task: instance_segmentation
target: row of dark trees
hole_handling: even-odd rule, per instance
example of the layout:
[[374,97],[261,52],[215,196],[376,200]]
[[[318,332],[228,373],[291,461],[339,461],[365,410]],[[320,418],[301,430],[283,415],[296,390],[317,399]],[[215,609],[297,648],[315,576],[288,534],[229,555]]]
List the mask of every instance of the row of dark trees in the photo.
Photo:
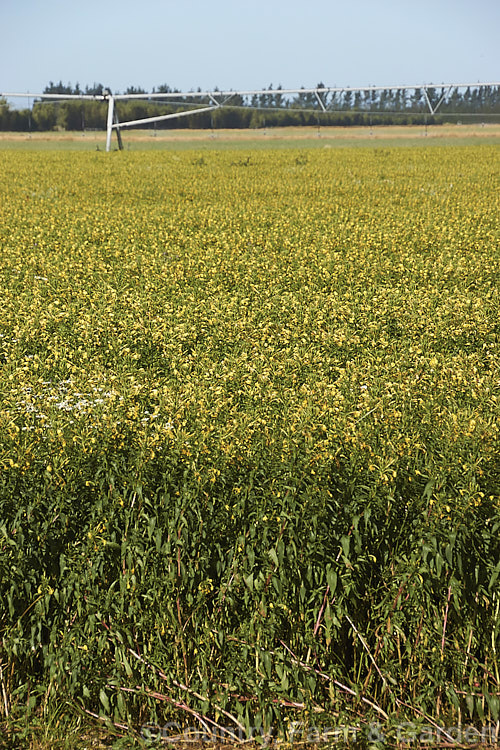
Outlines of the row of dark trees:
[[[389,89],[375,90],[312,93],[305,90],[289,96],[278,86],[275,90],[270,84],[268,92],[244,97],[235,93],[229,98],[215,93],[215,99],[225,106],[212,111],[158,122],[150,126],[157,128],[250,128],[298,125],[360,125],[437,123],[465,118],[500,120],[500,87],[492,86],[445,90],[440,87],[393,90]],[[5,100],[0,100],[0,130],[22,131],[73,130],[102,129],[106,127],[107,107],[106,102],[79,100],[58,101],[43,98],[34,101],[33,107],[21,110],[12,108]],[[148,99],[120,100],[116,105],[117,115],[121,121],[140,119],[182,111],[194,105],[205,107],[214,102],[207,98],[181,96],[179,92],[164,84],[153,90]],[[50,82],[43,94],[73,94],[102,95],[107,88],[98,82],[83,89],[78,86]],[[159,93],[179,93],[179,97],[162,101],[154,96]],[[130,86],[124,94],[146,94],[142,88]],[[433,109],[439,104],[436,115],[431,115],[429,103]],[[325,88],[324,84],[318,83],[317,89]]]

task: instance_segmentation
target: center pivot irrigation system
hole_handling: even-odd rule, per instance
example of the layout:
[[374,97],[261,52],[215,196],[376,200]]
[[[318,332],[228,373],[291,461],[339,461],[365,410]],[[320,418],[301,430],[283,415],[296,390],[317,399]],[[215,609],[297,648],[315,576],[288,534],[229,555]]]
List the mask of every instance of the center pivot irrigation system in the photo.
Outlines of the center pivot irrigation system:
[[[397,86],[333,87],[324,87],[292,89],[280,89],[238,90],[223,91],[217,90],[208,91],[184,92],[113,94],[105,89],[101,95],[80,94],[32,93],[0,93],[0,98],[12,98],[16,97],[46,100],[81,100],[102,101],[108,103],[106,149],[107,153],[111,150],[112,132],[116,130],[119,149],[123,148],[120,129],[149,124],[156,122],[209,112],[223,107],[240,106],[230,102],[236,97],[245,98],[257,96],[279,96],[286,100],[295,95],[309,95],[316,105],[316,112],[335,112],[332,102],[327,103],[328,96],[362,93],[372,93],[384,91],[422,91],[429,115],[434,115],[453,90],[466,89],[479,89],[487,87],[500,87],[500,82],[483,83],[471,83],[424,84]],[[141,99],[157,103],[170,100],[184,100],[175,102],[186,108],[172,113],[127,121],[119,122],[115,105],[118,100]],[[268,110],[277,109],[269,106]],[[371,109],[364,109],[368,114]],[[436,92],[439,88],[439,93],[436,98]]]

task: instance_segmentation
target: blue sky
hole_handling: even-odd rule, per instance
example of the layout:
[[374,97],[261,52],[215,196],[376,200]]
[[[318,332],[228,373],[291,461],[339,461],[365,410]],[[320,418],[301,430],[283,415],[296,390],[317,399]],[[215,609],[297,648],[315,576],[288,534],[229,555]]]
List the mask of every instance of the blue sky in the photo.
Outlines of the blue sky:
[[130,84],[150,89],[163,83],[182,89],[200,88],[244,89],[265,87],[270,83],[288,88],[315,86],[320,81],[332,86],[398,85],[424,83],[495,81],[500,80],[500,2],[496,0],[327,0],[254,0],[247,2],[227,0],[0,0],[0,91],[40,92],[50,81],[84,85],[99,82],[121,92]]

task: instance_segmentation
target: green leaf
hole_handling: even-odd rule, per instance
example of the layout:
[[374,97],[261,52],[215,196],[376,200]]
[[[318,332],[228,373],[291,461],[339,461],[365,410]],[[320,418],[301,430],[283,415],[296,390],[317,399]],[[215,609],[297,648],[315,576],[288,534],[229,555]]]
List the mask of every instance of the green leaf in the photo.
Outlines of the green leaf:
[[445,548],[445,557],[447,561],[450,566],[452,565],[452,555],[453,547],[451,544],[447,544]]
[[275,549],[273,548],[271,548],[268,553],[275,566],[278,567],[279,563],[277,554]]
[[500,573],[500,562],[498,562],[490,578],[490,580],[488,584],[488,590],[491,591],[496,582],[498,577]]
[[336,591],[337,583],[337,575],[336,571],[335,571],[330,568],[331,569],[327,569],[326,577],[327,579],[327,585],[328,583],[330,589],[330,593],[332,594]]
[[485,698],[493,721],[497,722],[499,715],[499,698],[495,695],[489,693],[485,693]]
[[465,699],[467,708],[469,713],[469,718],[472,720],[474,716],[474,706],[475,704],[473,695],[467,695]]
[[99,698],[100,696],[100,701],[106,713],[109,714],[110,712],[110,706],[108,697],[104,689],[100,690]]
[[348,558],[349,556],[350,541],[350,537],[345,535],[341,537],[341,544],[345,557]]
[[122,662],[125,669],[125,671],[128,677],[132,677],[133,673],[129,662],[124,653],[122,656]]

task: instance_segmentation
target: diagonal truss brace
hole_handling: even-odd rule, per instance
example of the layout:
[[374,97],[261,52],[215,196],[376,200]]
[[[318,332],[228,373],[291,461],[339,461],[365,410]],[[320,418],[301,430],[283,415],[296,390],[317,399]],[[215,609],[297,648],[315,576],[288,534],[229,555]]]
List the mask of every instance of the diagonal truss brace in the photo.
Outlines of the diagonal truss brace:
[[106,140],[106,153],[111,150],[112,131],[116,129],[118,138],[119,150],[123,149],[120,130],[124,128],[177,118],[194,114],[198,114],[211,111],[220,108],[221,105],[212,97],[214,104],[206,107],[194,107],[185,111],[172,113],[164,115],[138,119],[129,121],[119,122],[116,114],[115,105],[115,97],[108,93],[107,137]]

